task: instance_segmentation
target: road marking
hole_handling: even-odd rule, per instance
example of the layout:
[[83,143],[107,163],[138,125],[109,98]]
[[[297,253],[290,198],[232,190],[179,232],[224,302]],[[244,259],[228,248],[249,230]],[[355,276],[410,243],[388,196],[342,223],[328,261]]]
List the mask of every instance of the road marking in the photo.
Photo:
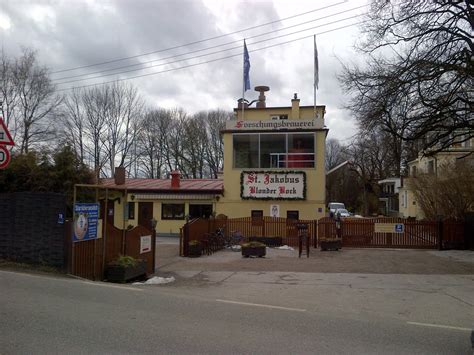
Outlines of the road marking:
[[306,312],[306,309],[293,308],[277,306],[261,304],[243,302],[233,301],[228,300],[216,299],[217,302],[227,303],[234,304],[250,306],[267,308],[274,309],[286,310],[289,311]]
[[422,326],[438,328],[449,329],[465,331],[472,331],[472,329],[468,328],[459,327],[446,325],[433,324],[427,323],[411,322],[407,322],[407,324]]
[[9,271],[0,270],[0,273],[11,274],[19,276],[19,277],[24,276],[32,278],[35,278],[51,280],[65,282],[70,282],[68,283],[75,282],[96,286],[100,286],[114,288],[123,289],[140,292],[142,292],[145,290],[135,287],[131,287],[115,285],[103,283],[98,282],[84,281],[85,279],[76,277],[72,278],[66,278],[59,276],[51,275],[43,275],[29,274],[25,272]]
[[139,288],[133,287],[122,286],[106,284],[107,283],[91,282],[82,282],[83,284],[87,284],[89,285],[107,287],[112,288],[123,289],[132,291],[143,292],[144,290]]

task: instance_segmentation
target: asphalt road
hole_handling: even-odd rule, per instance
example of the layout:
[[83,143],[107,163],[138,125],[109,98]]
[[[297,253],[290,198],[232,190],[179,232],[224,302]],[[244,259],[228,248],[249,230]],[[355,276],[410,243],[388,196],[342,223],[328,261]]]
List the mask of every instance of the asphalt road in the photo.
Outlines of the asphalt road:
[[[414,354],[472,354],[470,329],[461,327],[442,328],[418,324],[412,324],[395,317],[376,316],[369,313],[345,312],[349,304],[333,307],[323,312],[316,312],[313,307],[306,307],[304,297],[295,304],[283,301],[285,295],[256,304],[239,288],[233,294],[224,293],[218,299],[219,287],[215,286],[211,292],[206,292],[206,284],[189,285],[180,287],[166,286],[123,286],[89,282],[73,279],[0,271],[0,354],[85,353],[91,354],[120,353],[147,353],[278,354],[353,353],[368,354]],[[331,293],[316,296],[321,298],[321,303],[324,307],[324,297],[331,298]],[[288,297],[298,291],[296,285]],[[232,285],[227,285],[226,292]]]

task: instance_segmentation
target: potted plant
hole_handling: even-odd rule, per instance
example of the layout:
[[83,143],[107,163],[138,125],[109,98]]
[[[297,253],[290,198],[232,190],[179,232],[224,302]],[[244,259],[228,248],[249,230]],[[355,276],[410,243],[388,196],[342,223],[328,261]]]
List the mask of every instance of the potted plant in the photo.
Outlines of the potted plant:
[[191,240],[188,245],[189,245],[188,254],[189,257],[200,257],[202,254],[202,245],[200,241],[196,240]]
[[335,250],[336,251],[342,248],[342,240],[339,238],[326,238],[320,240],[320,245],[321,251],[331,250]]
[[119,256],[116,260],[107,265],[106,272],[106,280],[113,282],[126,282],[130,280],[145,276],[146,274],[146,261],[141,259],[136,259],[130,256]]
[[253,237],[249,237],[249,240],[250,242],[255,241],[260,242],[264,244],[269,247],[277,247],[282,245],[282,237],[272,236],[261,237],[259,236],[255,236]]
[[258,257],[262,257],[266,255],[266,245],[260,242],[254,241],[242,244],[241,250],[242,252],[242,256],[247,257],[253,256]]

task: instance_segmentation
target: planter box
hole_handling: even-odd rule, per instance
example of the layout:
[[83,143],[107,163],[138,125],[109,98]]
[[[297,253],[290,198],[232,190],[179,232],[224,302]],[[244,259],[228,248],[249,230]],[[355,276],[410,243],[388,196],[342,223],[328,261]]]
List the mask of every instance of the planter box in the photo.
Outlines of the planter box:
[[146,260],[140,260],[136,266],[131,266],[125,267],[120,265],[110,264],[107,266],[106,273],[106,280],[113,282],[126,282],[130,280],[136,279],[140,277],[146,276]]
[[242,247],[242,256],[247,257],[253,256],[258,257],[262,257],[266,255],[266,247],[262,246],[263,247]]
[[336,250],[336,251],[342,248],[342,240],[338,239],[325,239],[327,240],[322,240],[320,241],[320,245],[321,251],[332,250]]
[[188,257],[200,257],[202,254],[202,245],[200,244],[196,244],[198,245],[189,245],[188,252]]
[[249,242],[255,241],[260,242],[264,244],[269,247],[277,247],[282,245],[282,237],[259,237],[253,236],[255,237],[249,237]]

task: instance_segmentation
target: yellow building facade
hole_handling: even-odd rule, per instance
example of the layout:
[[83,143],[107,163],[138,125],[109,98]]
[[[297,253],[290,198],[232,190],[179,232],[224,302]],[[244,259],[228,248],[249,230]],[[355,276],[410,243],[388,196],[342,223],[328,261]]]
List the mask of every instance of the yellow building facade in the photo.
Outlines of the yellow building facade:
[[198,217],[206,218],[222,214],[230,218],[271,216],[307,220],[317,219],[325,216],[325,142],[328,130],[324,125],[325,106],[300,106],[300,100],[295,97],[291,100],[291,105],[284,107],[266,107],[262,92],[256,107],[245,106],[242,112],[242,102],[235,110],[235,119],[226,122],[226,129],[222,131],[224,146],[224,165],[221,179],[181,179],[179,172],[173,172],[171,179],[127,179],[123,168],[118,168],[114,179],[103,179],[100,184],[109,190],[107,207],[102,203],[109,224],[124,229],[139,225],[149,228],[152,220],[157,220],[156,229],[159,234],[177,235],[187,220]]
[[242,108],[242,104],[235,111],[236,119],[228,122],[223,132],[224,148],[224,166],[223,171],[224,193],[217,204],[217,213],[232,217],[265,216],[274,216],[297,219],[315,219],[324,217],[325,207],[325,169],[324,165],[325,143],[328,130],[324,125],[325,106],[300,106],[300,100],[295,96],[289,107],[266,107]]

